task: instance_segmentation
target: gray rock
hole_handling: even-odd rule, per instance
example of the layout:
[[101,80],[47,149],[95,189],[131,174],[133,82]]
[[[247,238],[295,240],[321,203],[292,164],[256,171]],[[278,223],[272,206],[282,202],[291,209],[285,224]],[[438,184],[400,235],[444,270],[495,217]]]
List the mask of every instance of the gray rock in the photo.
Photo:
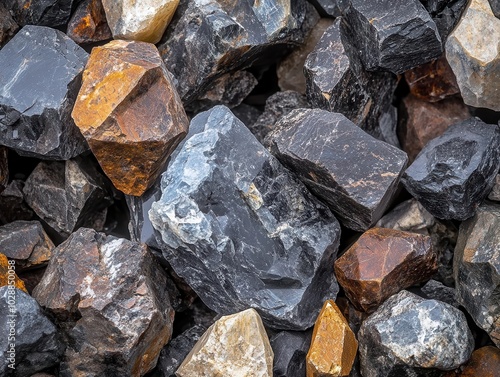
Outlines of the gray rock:
[[295,331],[281,331],[269,339],[274,353],[273,377],[306,377],[306,356],[311,344],[312,330],[299,332]]
[[293,110],[289,115],[280,119],[275,130],[268,137],[272,152],[284,165],[297,174],[313,193],[327,203],[331,210],[337,214],[345,226],[358,231],[364,231],[374,224],[384,213],[396,191],[400,176],[406,166],[407,160],[406,153],[367,134],[341,114],[315,109]]
[[407,291],[402,291],[387,300],[379,309],[364,321],[358,334],[361,369],[363,377],[396,376],[434,376],[438,372],[434,369],[445,370],[453,370],[468,360],[474,348],[474,340],[463,313],[450,305],[434,300],[426,300]]
[[[449,35],[453,30],[461,18],[461,17],[469,2],[468,0],[420,0],[435,22],[443,43],[445,43]],[[490,0],[490,3],[492,3],[497,0]]]
[[[0,340],[0,350],[2,354],[0,361],[0,376],[8,376],[25,377],[53,366],[59,362],[64,351],[65,347],[55,325],[44,315],[37,301],[21,290],[8,286],[2,286],[0,290],[0,328],[2,328],[2,336]],[[10,368],[11,362],[9,353],[11,348],[11,344],[15,344],[15,369]],[[10,331],[13,325],[15,329],[14,339],[10,338]],[[16,302],[10,307],[9,302]]]
[[307,0],[312,4],[313,4],[320,14],[324,17],[339,17],[345,9],[347,5],[347,0]]
[[438,281],[434,280],[430,280],[420,289],[425,296],[427,298],[444,302],[454,307],[458,308],[459,304],[456,298],[456,290],[450,287],[444,285]]
[[25,26],[12,40],[0,50],[0,64],[2,71],[0,78],[0,144],[8,146],[16,150],[18,154],[47,159],[68,159],[77,155],[88,149],[83,137],[72,120],[70,114],[80,86],[82,72],[87,61],[88,54],[72,40],[60,31],[46,27],[36,26]]
[[335,297],[338,290],[332,267],[338,246],[340,231],[339,224],[329,210],[313,197],[302,184],[287,171],[257,140],[250,132],[226,107],[218,106],[193,118],[188,135],[175,151],[168,167],[162,178],[162,198],[152,205],[149,216],[161,242],[163,254],[178,275],[192,287],[208,307],[223,315],[248,308],[257,309],[269,327],[301,330],[312,326],[325,298]]
[[498,0],[488,0],[493,13],[496,16],[494,17],[500,18],[500,1]]
[[20,180],[15,179],[10,182],[2,193],[0,193],[0,223],[5,224],[18,220],[31,220],[34,216],[34,212],[26,203],[24,199],[23,189],[24,187],[24,182]]
[[490,200],[499,202],[500,200],[500,174],[497,174],[494,183],[494,185],[488,196],[489,201]]
[[235,107],[231,110],[236,117],[244,123],[247,127],[251,129],[251,126],[256,122],[259,117],[263,112],[257,108],[247,104],[243,103]]
[[402,181],[406,189],[433,215],[439,219],[445,219],[464,220],[474,215],[476,209],[490,191],[493,186],[500,162],[500,127],[496,125],[488,125],[476,118],[471,118],[449,127],[442,135],[432,140],[426,145],[403,175]]
[[407,70],[430,61],[439,57],[443,51],[441,38],[436,25],[427,11],[418,0],[410,0],[402,2],[398,0],[378,0],[374,1],[354,0],[349,0],[349,5],[344,13],[342,25],[345,29],[345,34],[360,53],[360,57],[367,70],[386,70],[399,74]]

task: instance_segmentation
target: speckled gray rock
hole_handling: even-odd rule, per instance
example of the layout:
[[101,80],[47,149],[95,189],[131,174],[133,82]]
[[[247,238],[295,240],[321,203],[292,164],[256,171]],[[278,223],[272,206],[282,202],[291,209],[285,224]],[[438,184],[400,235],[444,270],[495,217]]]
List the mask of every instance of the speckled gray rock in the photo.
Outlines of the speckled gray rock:
[[363,377],[398,376],[428,376],[437,374],[431,369],[451,370],[456,368],[468,360],[474,348],[474,340],[468,327],[466,319],[463,313],[450,305],[434,300],[426,300],[407,291],[402,291],[387,300],[378,310],[365,320],[358,333],[361,370]]
[[341,114],[315,109],[294,110],[280,119],[274,131],[268,135],[271,151],[284,165],[297,174],[313,193],[324,201],[339,217],[345,226],[358,231],[365,231],[382,216],[396,191],[400,176],[406,167],[407,157],[404,152],[367,134]]
[[459,236],[455,250],[454,263],[454,269],[459,303],[464,306],[477,324],[487,332],[498,347],[500,347],[500,301],[498,297],[500,289],[500,204],[486,203],[480,206],[475,216],[461,224]]
[[427,298],[444,302],[454,307],[459,308],[459,304],[456,298],[456,291],[454,288],[448,287],[444,285],[438,281],[431,279],[424,285],[420,289],[423,294]]
[[73,5],[79,2],[79,0],[35,0],[2,0],[2,2],[11,12],[17,23],[22,26],[27,25],[36,25],[54,27],[63,27],[69,20]]
[[283,331],[276,334],[269,340],[274,353],[273,377],[302,377],[306,376],[306,356],[311,344],[312,330],[299,332],[293,331]]
[[361,59],[366,69],[371,70],[386,70],[399,74],[409,69],[425,63],[440,56],[443,51],[441,38],[434,22],[428,12],[418,0],[410,0],[402,2],[398,0],[378,0],[374,1],[356,0],[349,0],[349,5],[343,16],[342,26],[346,28],[346,34],[351,42],[359,51]]
[[497,174],[496,176],[494,185],[488,196],[488,199],[494,201],[500,201],[500,174]]
[[[435,22],[443,43],[445,43],[449,35],[453,30],[457,24],[459,22],[464,11],[469,2],[468,0],[420,0]],[[490,0],[491,2],[496,0]]]
[[489,125],[476,118],[471,118],[449,127],[442,135],[430,141],[422,150],[413,163],[406,171],[403,176],[402,181],[406,189],[432,214],[439,219],[445,219],[464,220],[474,215],[476,208],[488,194],[493,186],[495,177],[500,165],[500,127],[496,125]]
[[[0,340],[0,350],[2,354],[0,361],[0,375],[4,377],[14,376],[19,377],[29,376],[35,373],[56,365],[60,360],[65,349],[56,327],[43,313],[36,300],[21,290],[4,286],[0,290],[0,327],[3,335]],[[10,368],[11,362],[9,353],[14,342],[15,363],[15,369]],[[11,326],[15,328],[14,340],[9,338]],[[14,305],[9,306],[9,302],[13,301],[15,297]]]
[[338,246],[340,231],[339,224],[329,210],[324,206],[265,149],[250,132],[226,107],[218,106],[193,118],[188,135],[175,151],[168,167],[162,178],[162,198],[152,205],[149,215],[161,243],[163,253],[177,274],[192,287],[208,307],[221,314],[252,308],[257,309],[268,326],[281,329],[305,329],[313,324],[325,298],[335,297],[338,290],[332,267]]
[[304,66],[304,73],[306,77],[306,96],[312,107],[326,110],[341,113],[374,137],[397,146],[399,145],[396,134],[397,119],[392,119],[390,112],[394,112],[392,105],[393,94],[397,84],[396,76],[388,72],[366,72],[358,56],[358,52],[354,51],[344,35],[340,31],[341,19],[337,19],[325,32],[312,52],[308,56]]
[[70,116],[72,108],[80,86],[81,75],[88,57],[86,52],[62,32],[47,27],[35,26],[25,26],[12,40],[0,50],[0,64],[2,71],[0,78],[0,145],[6,145],[16,150],[19,154],[46,159],[68,159],[77,155],[88,149],[82,136]]

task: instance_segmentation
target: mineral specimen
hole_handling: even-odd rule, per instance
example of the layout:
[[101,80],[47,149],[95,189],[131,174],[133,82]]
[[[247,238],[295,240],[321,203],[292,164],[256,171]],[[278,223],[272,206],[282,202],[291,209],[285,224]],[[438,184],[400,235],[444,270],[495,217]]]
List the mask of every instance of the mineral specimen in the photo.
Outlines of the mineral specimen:
[[304,377],[306,374],[306,356],[311,342],[312,330],[308,330],[306,331],[283,331],[279,332],[270,339],[270,343],[274,354],[273,373],[273,377]]
[[0,48],[4,46],[14,35],[17,31],[19,27],[12,17],[8,9],[4,5],[0,3]]
[[12,180],[7,186],[4,191],[0,193],[0,223],[5,224],[18,220],[31,220],[34,216],[33,210],[25,203],[23,194],[24,182],[20,180]]
[[500,174],[497,174],[496,176],[494,185],[491,191],[488,196],[488,199],[494,201],[500,201]]
[[53,28],[64,26],[68,21],[70,17],[73,5],[77,3],[80,0],[35,0],[2,0],[3,5],[11,11],[16,22],[21,26],[28,25],[33,25],[48,26]]
[[470,2],[469,0],[420,0],[435,22],[443,43],[444,44],[452,31],[460,20],[465,9]]
[[492,346],[488,346],[477,349],[473,352],[469,361],[459,370],[447,373],[442,377],[497,377],[500,370],[500,349]]
[[105,13],[101,0],[85,0],[80,3],[70,19],[68,27],[67,35],[77,43],[81,44],[104,41],[113,38],[107,22]]
[[23,282],[15,273],[15,261],[9,261],[5,255],[0,253],[0,287],[11,285],[17,288],[26,292],[27,291]]

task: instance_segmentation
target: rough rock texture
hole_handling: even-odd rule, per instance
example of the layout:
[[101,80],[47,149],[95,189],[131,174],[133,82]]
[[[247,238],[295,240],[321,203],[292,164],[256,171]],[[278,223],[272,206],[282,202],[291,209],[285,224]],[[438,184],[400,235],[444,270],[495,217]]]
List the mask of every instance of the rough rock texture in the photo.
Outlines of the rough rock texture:
[[274,377],[304,377],[306,374],[306,356],[311,343],[312,330],[302,331],[303,332],[293,331],[282,331],[277,333],[269,340],[274,353],[273,374]]
[[[56,365],[64,352],[65,347],[55,325],[44,315],[36,300],[23,291],[16,289],[11,290],[7,287],[0,287],[0,327],[3,331],[3,336],[0,340],[0,351],[3,356],[0,360],[0,375],[5,376],[16,376],[20,377],[29,376],[37,372]],[[10,344],[15,344],[14,370],[8,366],[12,361],[9,356]],[[9,341],[10,327],[15,325],[15,343]],[[15,304],[9,307],[9,303],[15,296]],[[14,294],[10,294],[13,290]]]
[[418,99],[411,95],[404,98],[401,104],[398,130],[400,142],[403,149],[408,155],[410,162],[413,162],[418,154],[429,141],[439,136],[450,126],[471,117],[469,110],[460,98],[452,98],[433,103]]
[[144,0],[140,1],[130,0],[102,0],[103,5],[108,23],[113,35],[114,39],[121,39],[134,40],[155,43],[159,42],[161,38],[172,18],[179,4],[179,0]]
[[4,191],[0,193],[0,224],[6,224],[18,220],[31,220],[34,216],[33,210],[25,203],[23,194],[24,182],[20,180],[12,180],[7,186]]
[[468,327],[464,314],[457,309],[447,304],[434,300],[426,300],[406,291],[402,291],[388,299],[382,306],[363,323],[358,334],[361,368],[361,372],[364,377],[395,376],[430,376],[433,371],[428,368],[450,370],[456,368],[468,360],[474,347],[474,340]]
[[21,26],[28,25],[33,25],[48,26],[53,28],[64,26],[68,21],[70,17],[73,5],[79,1],[77,0],[35,0],[2,0],[2,1],[6,8],[10,10],[16,22]]
[[342,13],[347,5],[347,0],[307,0],[312,4],[313,4],[320,14],[325,17],[339,17]]
[[14,36],[17,31],[19,27],[12,17],[8,9],[2,4],[0,4],[0,47],[2,47]]
[[8,156],[8,149],[0,146],[0,194],[7,187],[9,180]]
[[353,305],[359,309],[372,312],[390,296],[417,283],[428,281],[437,270],[437,256],[431,245],[430,237],[414,233],[382,228],[372,228],[363,234],[335,263],[335,271],[337,278]]
[[420,288],[421,292],[425,295],[424,297],[444,302],[448,304],[457,308],[460,306],[456,298],[456,290],[450,287],[448,287],[439,282],[435,280],[429,280],[425,285]]
[[465,9],[469,2],[469,0],[420,0],[420,1],[428,11],[435,22],[443,43],[445,43],[448,37],[460,20]]
[[161,242],[163,254],[178,275],[192,287],[208,307],[219,313],[224,314],[251,307],[259,311],[267,325],[279,329],[302,330],[311,326],[325,299],[336,297],[337,287],[332,268],[339,241],[340,227],[333,215],[257,141],[246,127],[226,107],[218,106],[193,118],[188,136],[177,149],[162,179],[162,198],[153,204],[149,216]]
[[142,195],[159,176],[170,154],[187,132],[189,122],[183,108],[170,76],[154,45],[142,42],[130,42],[117,40],[93,49],[83,76],[83,82],[71,116],[87,140],[93,153],[106,174],[117,188],[126,194],[138,196]]
[[166,65],[178,81],[177,87],[184,103],[188,104],[210,89],[211,84],[223,74],[248,67],[258,60],[268,63],[278,58],[291,47],[295,47],[303,42],[308,32],[314,24],[315,17],[311,17],[312,6],[301,0],[294,1],[286,0],[253,1],[247,0],[229,2],[220,0],[195,0],[189,2],[183,9],[179,9],[180,18],[169,28],[159,48]]
[[500,174],[497,174],[496,176],[494,185],[489,194],[488,197],[489,200],[498,201],[496,202],[500,201]]
[[[15,271],[15,262],[9,261],[5,255],[0,253],[0,287],[9,285],[9,280],[12,281],[12,279],[9,279],[9,275],[13,275],[8,271]],[[23,282],[15,273],[14,276],[14,286],[19,289],[27,292],[27,291]]]
[[456,371],[449,372],[442,377],[497,377],[500,370],[500,349],[492,346],[487,346],[478,349],[473,352],[471,358],[466,364]]
[[61,32],[47,27],[33,26],[25,26],[11,41],[0,50],[0,64],[2,71],[0,78],[0,144],[16,149],[20,154],[49,159],[68,159],[81,153],[87,148],[83,138],[71,119],[70,114],[79,88],[82,72],[87,60],[88,54],[74,42]]
[[500,1],[496,0],[489,0],[489,3],[492,11],[494,15],[498,18],[500,18]]
[[82,44],[104,41],[112,38],[111,30],[109,28],[103,6],[101,0],[85,0],[79,4],[78,7],[73,14],[68,24],[67,35],[77,43]]
[[493,185],[500,163],[500,126],[486,124],[476,118],[471,118],[462,122],[449,127],[442,135],[429,142],[422,150],[413,163],[405,172],[402,178],[402,182],[405,187],[431,214],[440,219],[464,220],[474,215],[476,208],[489,193]]
[[273,359],[273,353],[264,327],[261,318],[254,309],[249,309],[232,315],[224,316],[214,323],[202,336],[176,372],[177,377],[185,377],[202,376],[206,377],[229,376],[264,377],[272,377]]
[[361,60],[367,70],[386,70],[399,74],[407,70],[428,62],[439,57],[443,51],[441,38],[438,32],[436,25],[426,10],[418,0],[410,0],[403,2],[396,0],[381,0],[377,1],[349,0],[349,6],[344,12],[342,25],[346,30],[345,34],[349,40],[359,51]]
[[500,84],[500,74],[498,67],[500,61],[498,47],[500,40],[500,20],[495,17],[491,10],[488,0],[472,0],[470,5],[465,12],[461,21],[451,34],[446,43],[446,57],[457,79],[461,94],[465,103],[471,106],[488,108],[496,111],[500,111],[500,94],[497,89]]
[[0,249],[8,258],[16,260],[16,269],[19,270],[27,269],[31,267],[39,267],[47,264],[51,256],[54,245],[43,229],[42,225],[37,221],[16,221],[0,227]]
[[[259,117],[263,112],[256,107],[243,103],[235,107],[231,110],[235,116],[239,119],[252,131],[251,126],[256,122]],[[267,99],[268,101],[273,95]]]
[[36,214],[63,237],[67,237],[76,229],[82,226],[93,226],[96,213],[113,203],[105,178],[88,159],[84,158],[79,159],[64,161],[40,162],[27,179],[23,191],[27,204],[34,210]]
[[393,146],[375,139],[366,133],[341,114],[315,109],[302,109],[293,111],[280,119],[275,130],[268,136],[272,152],[282,163],[299,176],[312,192],[328,204],[331,209],[338,215],[345,226],[360,231],[366,230],[382,216],[396,190],[399,180],[407,161],[406,154]]
[[168,295],[165,290],[166,276],[144,244],[140,244],[98,233],[90,229],[82,228],[71,235],[69,239],[55,249],[43,279],[33,292],[33,297],[54,316],[69,340],[68,345],[61,368],[60,376],[91,375],[95,376],[116,375],[137,377],[144,374],[155,366],[160,352],[171,336],[174,313],[170,305]]
[[307,377],[328,377],[347,376],[350,372],[357,352],[358,344],[354,334],[350,328],[348,323],[333,300],[328,300],[325,303],[316,321],[313,332],[311,345],[307,357]]
[[391,118],[386,119],[392,110],[391,104],[394,91],[397,85],[397,77],[391,73],[369,72],[365,71],[356,51],[353,51],[352,47],[340,31],[341,20],[337,19],[325,32],[314,49],[307,58],[304,67],[307,88],[306,92],[308,100],[312,106],[326,110],[341,113],[374,137],[398,146],[398,141],[395,133],[397,122],[391,122]]
[[[343,316],[345,317],[349,324],[349,326],[356,335],[362,323],[368,316],[366,312],[358,310],[354,307],[346,297],[337,297],[336,304],[340,310]],[[352,367],[356,366],[356,360],[354,366]]]
[[454,263],[454,269],[459,303],[465,307],[476,323],[488,333],[497,346],[500,346],[500,302],[498,298],[500,290],[500,206],[496,204],[485,204],[480,206],[475,216],[461,224],[459,236],[455,250]]

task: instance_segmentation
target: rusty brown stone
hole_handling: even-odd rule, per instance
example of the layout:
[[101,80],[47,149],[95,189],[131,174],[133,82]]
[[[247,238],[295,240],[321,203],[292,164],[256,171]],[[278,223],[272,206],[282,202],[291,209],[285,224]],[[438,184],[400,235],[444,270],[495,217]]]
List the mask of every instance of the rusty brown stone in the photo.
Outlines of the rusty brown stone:
[[470,113],[467,107],[460,98],[449,98],[436,103],[428,102],[410,95],[403,99],[400,110],[399,135],[400,142],[403,150],[407,152],[410,162],[411,163],[426,144],[431,140],[441,135],[449,126],[471,117]]
[[8,183],[9,178],[8,159],[8,149],[4,147],[0,146],[0,193],[4,190]]
[[83,44],[107,40],[112,38],[111,31],[107,23],[105,12],[101,0],[84,0],[78,7],[72,16],[68,25],[67,35],[77,43]]
[[368,312],[372,312],[389,297],[398,292],[415,284],[429,280],[437,269],[437,256],[432,246],[431,238],[425,235],[383,228],[372,228],[365,232],[335,263],[335,271],[338,281],[344,289],[347,296],[356,308]]
[[327,300],[324,304],[315,324],[310,348],[306,357],[307,369],[307,377],[327,377],[348,376],[351,370],[357,352],[358,344],[354,334],[350,328],[348,323],[333,300]]
[[493,346],[485,346],[474,351],[469,361],[456,371],[447,372],[443,377],[498,377],[500,374],[500,349]]
[[155,46],[149,43],[117,40],[93,49],[83,75],[83,83],[73,110],[72,116],[104,171],[118,189],[129,195],[140,196],[152,185],[162,171],[168,157],[187,132],[189,122],[171,78]]
[[[9,285],[9,274],[12,275],[9,271],[15,271],[15,261],[9,261],[5,255],[0,253],[0,287],[3,286]],[[27,292],[23,281],[14,272],[13,277],[14,275],[14,286],[17,288]]]

